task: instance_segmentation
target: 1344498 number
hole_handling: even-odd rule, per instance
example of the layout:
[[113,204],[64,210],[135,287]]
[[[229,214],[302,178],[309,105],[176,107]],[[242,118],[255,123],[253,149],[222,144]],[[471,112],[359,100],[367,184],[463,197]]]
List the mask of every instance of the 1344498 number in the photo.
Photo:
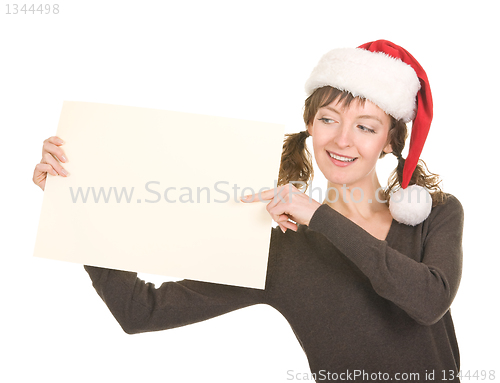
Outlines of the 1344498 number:
[[22,5],[18,4],[6,4],[7,9],[5,13],[10,15],[21,14],[51,14],[49,13],[55,14],[59,14],[59,5],[57,4],[49,5],[51,4],[41,4],[37,6],[33,4],[29,6],[25,4]]

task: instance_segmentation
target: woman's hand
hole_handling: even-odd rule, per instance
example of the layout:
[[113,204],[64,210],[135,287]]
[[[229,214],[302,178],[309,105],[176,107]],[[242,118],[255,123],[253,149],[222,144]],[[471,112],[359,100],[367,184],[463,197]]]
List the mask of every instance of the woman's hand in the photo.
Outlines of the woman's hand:
[[60,165],[59,161],[64,162],[68,161],[63,150],[59,147],[65,143],[58,137],[54,136],[47,139],[43,142],[42,155],[42,159],[39,164],[36,165],[33,176],[33,182],[44,191],[47,173],[49,173],[55,176],[60,175],[65,177],[70,174]]
[[288,184],[269,190],[264,191],[256,195],[248,195],[241,198],[241,202],[251,202],[271,200],[267,205],[267,209],[271,216],[279,225],[282,231],[285,232],[287,228],[297,231],[298,227],[297,224],[308,225],[314,213],[321,204],[300,191],[293,184],[289,183]]

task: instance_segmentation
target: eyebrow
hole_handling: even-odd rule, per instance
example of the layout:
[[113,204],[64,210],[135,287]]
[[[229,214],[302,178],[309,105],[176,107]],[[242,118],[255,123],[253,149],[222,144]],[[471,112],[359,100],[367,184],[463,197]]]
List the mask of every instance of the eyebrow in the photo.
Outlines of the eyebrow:
[[377,121],[381,124],[383,125],[383,123],[378,117],[371,115],[360,115],[362,116],[358,116],[358,118],[363,119],[373,119]]
[[[329,106],[326,106],[322,108],[328,109],[338,114],[340,114],[340,112],[334,108],[333,108]],[[322,109],[321,107],[320,109]]]
[[[359,115],[361,116],[357,116],[357,118],[362,119],[373,119],[377,121],[381,124],[383,125],[383,122],[377,117],[373,115]],[[333,108],[329,106],[326,106],[322,108],[328,109],[340,115],[340,112],[334,108]],[[321,107],[320,109],[322,109]]]

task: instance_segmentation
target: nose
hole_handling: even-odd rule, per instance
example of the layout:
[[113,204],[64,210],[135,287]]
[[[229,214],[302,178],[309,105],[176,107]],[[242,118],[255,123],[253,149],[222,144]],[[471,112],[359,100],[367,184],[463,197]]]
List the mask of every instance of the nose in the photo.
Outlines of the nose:
[[334,138],[334,141],[339,148],[347,148],[351,146],[352,146],[352,139],[351,135],[352,131],[349,125],[347,124],[340,124],[340,125],[336,131],[336,134]]

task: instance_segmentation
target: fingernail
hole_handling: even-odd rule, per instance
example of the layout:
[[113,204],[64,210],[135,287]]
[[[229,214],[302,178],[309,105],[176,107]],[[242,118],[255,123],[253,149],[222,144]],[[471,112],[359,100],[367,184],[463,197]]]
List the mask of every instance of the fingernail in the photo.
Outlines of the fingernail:
[[285,229],[284,228],[280,226],[281,229],[283,233],[285,233]]
[[65,169],[61,169],[61,173],[65,176],[68,176],[69,174]]
[[62,154],[61,159],[65,162],[67,162],[67,160],[65,156],[63,155]]
[[59,140],[58,138],[57,143],[62,144],[64,144],[64,141],[60,139]]

